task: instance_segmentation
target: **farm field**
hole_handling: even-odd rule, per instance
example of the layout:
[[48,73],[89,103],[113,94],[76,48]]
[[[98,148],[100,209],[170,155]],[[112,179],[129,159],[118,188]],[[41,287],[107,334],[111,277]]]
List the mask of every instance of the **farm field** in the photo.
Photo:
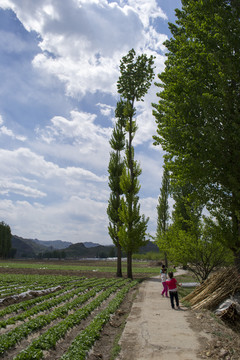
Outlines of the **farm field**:
[[[135,280],[131,281],[126,278],[126,265],[123,263],[123,279],[115,278],[116,266],[116,261],[40,261],[0,261],[0,358],[21,360],[26,359],[72,359],[92,359],[90,350],[97,341],[101,334],[105,334],[107,351],[111,351],[114,339],[113,334],[119,333],[119,326],[123,324],[131,305],[132,295],[135,291],[140,279],[159,274],[159,266],[153,266],[148,263],[134,262],[133,271]],[[107,344],[111,339],[111,343]]]
[[[61,261],[56,260],[52,261],[24,260],[5,261],[1,260],[0,263],[0,273],[18,273],[41,274],[72,275],[92,277],[114,277],[116,272],[117,265],[115,260],[91,260],[69,261],[65,260]],[[154,275],[158,275],[160,271],[160,267],[153,262],[141,261],[133,261],[133,277],[142,279]],[[127,273],[127,266],[126,261],[122,261],[122,268],[123,276],[125,277]]]
[[53,275],[13,274],[1,273],[0,278],[0,356],[4,359],[73,359],[85,359],[89,350],[100,335],[102,329],[119,307],[127,294],[137,285],[139,281],[131,281],[127,279],[107,278],[89,278],[77,276]]

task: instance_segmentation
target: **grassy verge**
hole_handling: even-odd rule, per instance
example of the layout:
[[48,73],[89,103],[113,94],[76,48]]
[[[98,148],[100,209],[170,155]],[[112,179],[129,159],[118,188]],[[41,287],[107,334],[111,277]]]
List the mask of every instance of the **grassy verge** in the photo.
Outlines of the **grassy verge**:
[[[190,273],[187,273],[182,275],[176,276],[176,278],[179,284],[180,283],[193,282],[197,282],[196,278]],[[188,295],[190,293],[195,289],[195,287],[187,288],[183,287],[179,287],[178,290],[180,300],[181,299]],[[189,306],[190,305],[185,302],[184,303],[185,306]]]
[[131,307],[138,293],[139,288],[137,288],[137,289],[133,294],[131,300],[131,305],[128,311],[123,317],[123,321],[119,329],[119,331],[114,340],[114,341],[110,356],[110,360],[115,360],[118,356],[121,350],[121,345],[120,347],[119,342],[123,332],[126,325],[126,322],[131,310]]

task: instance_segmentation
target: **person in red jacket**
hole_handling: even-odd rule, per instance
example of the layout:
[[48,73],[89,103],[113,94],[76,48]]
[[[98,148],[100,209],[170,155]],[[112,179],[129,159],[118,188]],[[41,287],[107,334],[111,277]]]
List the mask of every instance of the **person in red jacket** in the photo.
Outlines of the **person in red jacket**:
[[179,302],[177,286],[181,286],[181,284],[178,284],[177,280],[173,277],[173,272],[169,272],[168,274],[169,278],[170,279],[166,281],[167,284],[170,297],[170,300],[172,309],[175,309],[174,300],[175,298],[176,306],[179,310],[180,309]]

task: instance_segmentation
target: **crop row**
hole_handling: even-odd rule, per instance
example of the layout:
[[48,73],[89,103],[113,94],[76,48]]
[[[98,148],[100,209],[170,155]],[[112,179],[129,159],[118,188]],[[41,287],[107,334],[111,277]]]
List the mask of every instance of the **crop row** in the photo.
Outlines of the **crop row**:
[[[39,316],[24,323],[12,330],[7,333],[0,336],[0,354],[4,354],[6,351],[12,347],[22,339],[27,336],[34,331],[38,330],[49,324],[54,320],[58,318],[65,318],[69,311],[75,309],[81,305],[92,297],[93,297],[105,287],[110,285],[110,289],[114,288],[113,285],[117,282],[119,287],[120,285],[119,281],[115,280],[110,280],[101,285],[97,286],[68,303],[55,309],[49,314],[39,315]],[[80,309],[80,313],[81,312],[84,308]],[[90,304],[91,304],[95,301],[93,300]]]
[[19,303],[10,305],[1,310],[0,311],[0,318],[8,314],[14,313],[18,313],[18,311],[22,311],[26,310],[32,306],[34,305],[55,297],[60,295],[60,294],[70,290],[74,288],[76,288],[76,286],[80,286],[84,285],[93,287],[94,286],[98,284],[99,280],[94,278],[90,279],[83,279],[81,278],[76,282],[65,285],[64,288],[56,292],[55,292],[32,299],[26,300]]
[[82,292],[86,291],[87,289],[104,283],[103,280],[98,280],[96,281],[88,281],[88,282],[84,284],[84,283],[80,286],[69,292],[57,297],[56,296],[52,296],[49,300],[45,299],[45,301],[40,304],[38,304],[23,312],[14,316],[8,318],[8,319],[0,321],[0,328],[5,327],[8,325],[16,323],[18,321],[22,321],[35,315],[39,313],[50,309],[58,305],[71,299],[75,296]]
[[74,282],[79,281],[79,277],[61,276],[39,275],[28,275],[10,274],[12,275],[6,274],[0,274],[0,281],[1,285],[0,296],[1,298],[15,294],[19,294],[20,292],[24,292],[28,290],[38,290],[45,289],[52,286],[52,284],[59,285],[63,286],[69,283],[69,281]]
[[84,360],[88,351],[89,351],[99,337],[103,327],[109,320],[111,315],[116,311],[122,302],[124,298],[130,289],[132,287],[136,285],[138,281],[133,281],[125,286],[124,288],[120,290],[114,299],[109,303],[108,307],[100,312],[84,330],[80,332],[80,333],[75,339],[65,354],[61,358],[61,360]]
[[[79,324],[82,320],[87,318],[91,312],[100,306],[103,301],[107,299],[110,295],[118,290],[122,285],[126,285],[123,289],[117,294],[125,294],[129,289],[129,285],[125,284],[129,282],[125,280],[121,282],[118,281],[103,292],[94,299],[89,303],[83,307],[67,317],[41,335],[29,345],[29,347],[24,350],[15,357],[14,360],[23,360],[38,359],[42,359],[44,355],[43,350],[49,350],[55,347],[58,341],[65,336],[68,330]],[[114,311],[114,307],[110,304],[107,308],[111,309],[109,314]],[[116,303],[115,308],[116,308],[118,302],[114,299]],[[108,310],[105,310],[105,315],[108,313]],[[106,319],[106,322],[109,317],[105,316]],[[112,304],[112,302],[109,303]]]

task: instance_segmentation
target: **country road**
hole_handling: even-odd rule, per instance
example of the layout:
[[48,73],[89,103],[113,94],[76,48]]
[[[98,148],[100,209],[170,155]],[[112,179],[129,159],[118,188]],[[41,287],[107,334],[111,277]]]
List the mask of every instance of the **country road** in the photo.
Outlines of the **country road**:
[[[121,351],[117,360],[189,360],[201,359],[197,355],[200,348],[200,344],[204,336],[209,338],[209,334],[199,333],[192,329],[188,320],[191,311],[183,307],[179,310],[172,310],[169,298],[161,297],[162,285],[160,281],[160,275],[143,282],[140,286],[138,294],[135,299],[124,330],[120,340]],[[180,270],[175,274],[180,276]]]

